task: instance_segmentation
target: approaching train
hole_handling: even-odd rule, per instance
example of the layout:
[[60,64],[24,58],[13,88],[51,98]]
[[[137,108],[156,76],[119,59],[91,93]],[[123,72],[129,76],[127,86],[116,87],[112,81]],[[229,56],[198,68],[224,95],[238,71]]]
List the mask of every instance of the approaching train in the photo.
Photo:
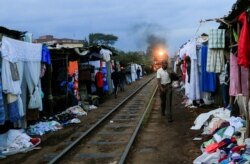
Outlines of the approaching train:
[[151,47],[151,51],[150,53],[153,57],[153,59],[152,70],[155,71],[159,68],[161,67],[162,60],[163,61],[169,60],[169,55],[167,49],[166,50],[165,45],[158,45],[154,46],[152,49]]

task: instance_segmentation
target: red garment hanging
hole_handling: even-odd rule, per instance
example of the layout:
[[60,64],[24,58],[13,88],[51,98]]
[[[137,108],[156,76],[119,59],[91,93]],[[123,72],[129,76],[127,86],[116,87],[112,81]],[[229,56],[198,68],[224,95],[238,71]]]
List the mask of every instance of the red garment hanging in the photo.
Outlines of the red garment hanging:
[[239,39],[238,42],[238,57],[237,61],[239,65],[246,67],[249,67],[250,65],[250,32],[248,20],[248,13],[246,12],[242,12],[244,13],[241,13],[238,19],[242,26],[240,33]]

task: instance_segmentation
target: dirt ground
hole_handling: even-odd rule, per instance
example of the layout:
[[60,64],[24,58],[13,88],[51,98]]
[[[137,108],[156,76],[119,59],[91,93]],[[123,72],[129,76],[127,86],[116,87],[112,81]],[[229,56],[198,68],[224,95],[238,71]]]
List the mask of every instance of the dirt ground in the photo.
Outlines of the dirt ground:
[[[182,100],[182,95],[181,95],[175,91],[173,97],[173,104],[174,122],[168,123],[166,118],[160,115],[160,102],[159,95],[157,95],[150,116],[140,133],[126,163],[144,164],[159,163],[169,164],[186,163],[191,163],[195,158],[201,154],[199,147],[203,141],[193,141],[193,137],[200,137],[200,131],[191,131],[190,129],[196,117],[200,113],[207,112],[212,107],[204,107],[196,109],[191,109],[185,108],[183,104],[181,104]],[[87,129],[90,125],[95,123],[104,113],[108,111],[107,104],[114,103],[114,98],[113,95],[105,99],[105,103],[101,104],[97,110],[89,112],[87,116],[82,118],[82,123],[78,125],[71,125],[59,131],[42,136],[42,141],[40,150],[34,150],[30,152],[18,154],[10,156],[5,159],[0,159],[0,163],[31,163],[47,163],[43,161],[50,157],[51,153],[62,150],[70,140],[74,138],[74,132],[79,131],[79,129]],[[137,81],[131,85],[127,85],[124,92],[120,92],[116,100],[118,101],[132,90],[132,91],[149,77],[144,77],[144,79]]]
[[139,137],[137,137],[136,144],[134,145],[132,153],[130,153],[127,163],[140,164],[186,164],[184,163],[191,164],[195,158],[201,155],[200,146],[204,140],[198,141],[193,141],[193,138],[197,137],[201,137],[201,131],[194,131],[190,129],[196,117],[201,113],[206,112],[215,107],[209,106],[195,109],[185,108],[183,104],[181,104],[182,100],[182,95],[175,90],[173,97],[173,114],[174,122],[170,123],[167,120],[166,116],[161,116],[160,105],[159,92],[155,99],[155,103],[151,111],[151,113],[147,123],[144,126],[140,133]]
[[113,95],[106,96],[103,104],[100,104],[96,110],[89,111],[87,116],[81,117],[81,124],[77,124],[69,125],[65,127],[61,130],[54,132],[48,133],[42,136],[31,136],[34,137],[39,137],[42,141],[37,150],[33,150],[29,152],[16,154],[14,155],[8,156],[4,159],[0,159],[0,164],[26,164],[30,164],[30,162],[35,163],[48,163],[45,161],[49,161],[54,154],[59,152],[63,149],[72,141],[76,139],[77,135],[81,132],[85,131],[87,129],[92,125],[97,122],[100,118],[104,116],[105,113],[109,112],[111,108],[110,106],[116,106],[120,102],[128,95],[135,91],[138,87],[150,78],[152,76],[145,76],[140,80],[136,81],[130,85],[126,85],[124,93],[119,91],[117,99],[115,99]]

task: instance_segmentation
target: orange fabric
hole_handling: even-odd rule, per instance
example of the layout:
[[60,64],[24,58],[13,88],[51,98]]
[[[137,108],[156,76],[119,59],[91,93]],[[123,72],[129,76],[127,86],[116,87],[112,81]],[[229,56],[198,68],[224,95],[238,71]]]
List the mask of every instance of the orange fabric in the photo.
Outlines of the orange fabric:
[[68,72],[71,76],[72,75],[75,73],[76,69],[78,73],[78,62],[76,61],[70,61],[69,64],[68,68]]
[[218,143],[212,143],[214,144],[210,144],[210,145],[206,147],[205,151],[208,153],[212,153],[216,152],[217,149],[219,145]]
[[74,88],[74,94],[78,101],[79,100],[80,100],[79,88],[78,87],[78,62],[76,61],[70,61],[68,67],[68,73],[71,77],[72,75],[73,81],[73,86],[74,84],[73,90]]

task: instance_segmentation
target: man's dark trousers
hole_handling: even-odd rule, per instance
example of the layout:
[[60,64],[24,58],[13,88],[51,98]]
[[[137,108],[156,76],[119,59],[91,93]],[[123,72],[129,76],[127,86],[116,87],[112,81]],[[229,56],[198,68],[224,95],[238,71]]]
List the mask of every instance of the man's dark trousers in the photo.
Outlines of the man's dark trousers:
[[164,89],[164,91],[160,91],[161,105],[161,113],[162,115],[166,115],[168,120],[171,121],[172,121],[172,88],[171,84],[169,84],[165,86],[163,84],[162,86]]

